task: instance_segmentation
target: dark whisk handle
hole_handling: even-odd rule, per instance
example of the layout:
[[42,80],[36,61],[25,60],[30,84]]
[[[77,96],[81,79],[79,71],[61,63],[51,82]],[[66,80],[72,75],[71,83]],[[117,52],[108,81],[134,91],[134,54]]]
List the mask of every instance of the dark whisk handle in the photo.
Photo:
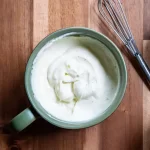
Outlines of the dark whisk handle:
[[141,68],[145,74],[149,82],[150,80],[150,70],[148,66],[145,61],[141,55],[142,54],[139,54],[135,55],[135,56],[141,67]]
[[126,45],[127,47],[133,55],[137,60],[140,66],[148,80],[149,82],[150,80],[150,70],[148,66],[140,53],[134,40],[133,37],[128,41],[128,43]]

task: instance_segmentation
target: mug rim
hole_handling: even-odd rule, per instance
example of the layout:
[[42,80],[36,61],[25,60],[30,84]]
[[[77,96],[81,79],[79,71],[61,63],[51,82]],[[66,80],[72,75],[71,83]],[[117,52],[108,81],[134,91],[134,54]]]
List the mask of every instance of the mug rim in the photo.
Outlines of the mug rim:
[[[127,81],[127,71],[124,59],[118,47],[107,37],[101,33],[95,31],[91,29],[83,27],[69,27],[71,28],[66,28],[58,30],[52,33],[51,33],[39,42],[39,44],[34,48],[32,53],[29,58],[26,68],[25,73],[25,89],[28,96],[30,102],[39,115],[50,123],[54,125],[62,128],[71,129],[77,129],[89,127],[97,124],[101,122],[110,116],[117,108],[120,104],[122,100],[126,89]],[[98,40],[103,43],[107,48],[107,45],[101,41],[102,40],[109,43],[112,47],[112,49],[108,48],[111,52],[113,51],[115,52],[117,56],[115,58],[120,65],[122,71],[122,75],[121,76],[123,80],[124,81],[120,81],[122,85],[120,85],[121,87],[117,93],[115,98],[109,107],[99,116],[93,119],[88,121],[74,122],[64,121],[56,118],[47,113],[38,102],[34,97],[31,85],[29,80],[31,79],[31,72],[33,64],[33,62],[38,53],[45,44],[52,40],[57,38],[68,33],[75,33],[79,33],[86,36],[91,36],[89,37],[95,38],[99,37],[100,38]],[[102,39],[100,40],[101,37]],[[92,33],[92,37],[91,35]]]

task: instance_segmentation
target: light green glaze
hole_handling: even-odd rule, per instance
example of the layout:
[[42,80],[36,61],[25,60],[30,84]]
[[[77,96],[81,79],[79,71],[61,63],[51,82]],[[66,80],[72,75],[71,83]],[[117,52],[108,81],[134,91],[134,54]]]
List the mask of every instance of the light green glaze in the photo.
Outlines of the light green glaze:
[[10,124],[13,129],[14,127],[15,131],[19,131],[18,132],[22,130],[28,126],[29,125],[36,120],[36,118],[34,114],[33,114],[29,108],[26,109],[19,114],[14,118],[11,120],[11,124]]
[[[34,50],[29,60],[26,68],[25,79],[25,85],[27,94],[31,103],[40,116],[42,117],[50,123],[63,128],[72,129],[85,128],[96,124],[102,121],[112,114],[118,106],[120,103],[123,97],[126,88],[127,80],[127,73],[125,63],[121,54],[119,50],[112,41],[102,34],[96,32],[90,29],[86,28],[80,28],[69,28],[60,30],[53,33],[49,35],[44,39],[40,42]],[[30,81],[30,77],[32,68],[33,61],[37,54],[44,45],[51,40],[68,33],[74,33],[71,35],[82,35],[89,36],[98,40],[104,44],[112,53],[116,59],[117,60],[120,72],[120,81],[117,95],[115,99],[109,108],[102,114],[98,117],[88,121],[89,122],[66,122],[53,117],[48,115],[47,113],[40,105],[35,99],[32,90]],[[13,127],[18,131],[20,131],[30,124],[36,119],[33,113],[28,108],[25,110],[17,116],[12,120]]]

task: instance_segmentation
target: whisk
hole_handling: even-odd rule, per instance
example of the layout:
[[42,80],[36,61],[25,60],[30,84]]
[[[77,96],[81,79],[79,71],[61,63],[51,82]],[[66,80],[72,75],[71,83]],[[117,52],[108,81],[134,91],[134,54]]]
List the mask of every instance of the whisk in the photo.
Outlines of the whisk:
[[120,0],[99,0],[98,3],[98,8],[100,13],[104,19],[113,30],[119,37],[121,40],[125,45],[129,51],[137,60],[141,68],[145,74],[149,82],[150,80],[150,70],[143,58],[138,49],[136,44],[129,26],[121,3]]

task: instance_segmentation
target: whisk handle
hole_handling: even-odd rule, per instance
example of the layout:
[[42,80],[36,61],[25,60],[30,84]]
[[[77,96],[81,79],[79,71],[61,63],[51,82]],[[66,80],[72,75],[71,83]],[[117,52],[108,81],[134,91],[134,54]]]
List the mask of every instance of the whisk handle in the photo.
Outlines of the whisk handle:
[[128,41],[128,42],[126,46],[127,46],[127,47],[133,55],[137,60],[140,66],[148,80],[149,82],[150,80],[150,70],[148,66],[140,53],[134,40],[133,37]]
[[150,70],[148,66],[145,61],[141,55],[142,54],[139,54],[135,55],[135,56],[141,67],[141,68],[145,74],[149,82],[150,80]]

